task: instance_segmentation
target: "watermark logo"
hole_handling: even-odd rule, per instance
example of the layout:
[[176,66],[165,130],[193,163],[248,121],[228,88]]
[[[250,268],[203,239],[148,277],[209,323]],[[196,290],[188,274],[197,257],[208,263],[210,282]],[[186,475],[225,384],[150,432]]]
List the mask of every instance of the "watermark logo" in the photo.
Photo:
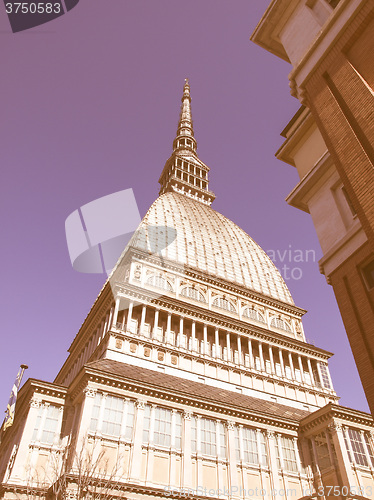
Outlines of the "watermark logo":
[[79,2],[79,0],[29,0],[25,1],[9,0],[4,0],[4,4],[13,33],[23,31],[46,23],[60,17],[75,7]]
[[316,262],[316,252],[312,249],[294,249],[291,244],[285,249],[271,249],[266,251],[267,254],[279,270],[286,281],[292,279],[297,281],[303,278],[303,268],[306,263],[312,262]]
[[[157,256],[158,272],[167,272],[163,252],[168,246],[173,244],[178,235],[175,228],[166,226],[147,224],[140,226],[141,218],[134,194],[132,189],[127,189],[102,197],[84,205],[70,214],[65,221],[65,228],[66,238],[71,264],[74,270],[84,273],[104,273],[109,277],[118,260],[128,245],[136,230],[136,246],[148,256]],[[113,274],[110,278],[110,284],[113,292],[116,284]],[[141,280],[138,279],[137,286],[141,286]],[[157,278],[159,283],[163,281]]]
[[68,216],[65,222],[66,237],[71,263],[75,270],[85,273],[105,273],[109,275],[116,263],[141,221],[140,215],[134,194],[132,189],[127,189],[100,198],[81,207]]

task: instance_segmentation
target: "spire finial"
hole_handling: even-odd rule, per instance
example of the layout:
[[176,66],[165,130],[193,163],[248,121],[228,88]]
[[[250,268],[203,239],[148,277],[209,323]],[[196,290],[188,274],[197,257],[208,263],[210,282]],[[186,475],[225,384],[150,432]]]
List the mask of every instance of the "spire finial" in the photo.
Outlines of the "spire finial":
[[177,192],[209,206],[215,198],[214,193],[209,190],[209,186],[208,177],[209,167],[202,162],[198,157],[196,152],[197,144],[194,136],[191,112],[191,101],[189,80],[186,78],[184,83],[180,115],[176,137],[173,143],[173,153],[167,161],[161,174],[159,181],[161,185],[160,194],[161,195],[167,192]]
[[178,126],[176,137],[173,143],[173,147],[174,151],[181,151],[186,150],[195,154],[196,154],[197,144],[194,135],[192,119],[191,108],[191,104],[190,87],[188,78],[185,78],[185,82],[183,90],[181,111]]

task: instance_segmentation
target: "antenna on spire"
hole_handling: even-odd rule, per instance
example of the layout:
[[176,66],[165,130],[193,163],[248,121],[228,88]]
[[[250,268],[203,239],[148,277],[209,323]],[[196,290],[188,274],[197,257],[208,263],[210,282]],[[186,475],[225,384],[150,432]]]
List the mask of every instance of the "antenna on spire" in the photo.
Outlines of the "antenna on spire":
[[173,143],[173,151],[188,151],[196,155],[197,145],[196,139],[194,137],[191,109],[191,101],[189,79],[185,77],[185,82],[183,90],[181,110],[176,137]]
[[176,137],[173,142],[173,153],[166,163],[160,177],[159,182],[161,184],[160,195],[169,192],[177,192],[210,206],[215,197],[214,193],[209,190],[208,181],[208,177],[209,167],[200,160],[197,155],[197,143],[194,135],[191,111],[191,101],[189,79],[185,78],[184,83],[181,108]]

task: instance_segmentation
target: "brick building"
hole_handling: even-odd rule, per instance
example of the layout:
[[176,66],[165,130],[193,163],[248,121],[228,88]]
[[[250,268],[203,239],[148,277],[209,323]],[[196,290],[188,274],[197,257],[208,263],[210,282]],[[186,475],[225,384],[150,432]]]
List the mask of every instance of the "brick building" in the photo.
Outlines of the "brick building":
[[285,142],[277,153],[278,158],[296,167],[301,180],[287,199],[290,204],[311,214],[324,255],[319,265],[334,291],[370,408],[374,412],[374,173],[374,65],[374,1],[367,0],[273,0],[267,9],[251,37],[254,42],[293,65],[289,77],[291,92],[303,105],[284,131]]

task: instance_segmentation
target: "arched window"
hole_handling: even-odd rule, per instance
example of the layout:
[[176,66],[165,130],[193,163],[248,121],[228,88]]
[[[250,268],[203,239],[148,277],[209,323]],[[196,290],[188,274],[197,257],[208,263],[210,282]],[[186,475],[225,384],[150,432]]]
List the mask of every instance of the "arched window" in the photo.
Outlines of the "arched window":
[[245,308],[243,312],[243,317],[246,318],[260,322],[265,323],[265,319],[263,315],[255,309],[253,308]]
[[158,275],[154,274],[150,276],[149,276],[146,281],[146,285],[149,285],[153,287],[165,290],[172,292],[173,290],[172,286],[171,285],[168,280],[161,275]]
[[291,328],[289,324],[285,321],[282,319],[278,317],[273,317],[271,321],[271,325],[269,325],[285,331],[291,332]]
[[218,308],[229,311],[230,312],[236,312],[236,310],[233,304],[228,300],[222,297],[216,297],[213,302],[212,305]]
[[197,289],[189,286],[182,288],[180,295],[187,298],[198,301],[203,302],[207,302],[203,294]]

